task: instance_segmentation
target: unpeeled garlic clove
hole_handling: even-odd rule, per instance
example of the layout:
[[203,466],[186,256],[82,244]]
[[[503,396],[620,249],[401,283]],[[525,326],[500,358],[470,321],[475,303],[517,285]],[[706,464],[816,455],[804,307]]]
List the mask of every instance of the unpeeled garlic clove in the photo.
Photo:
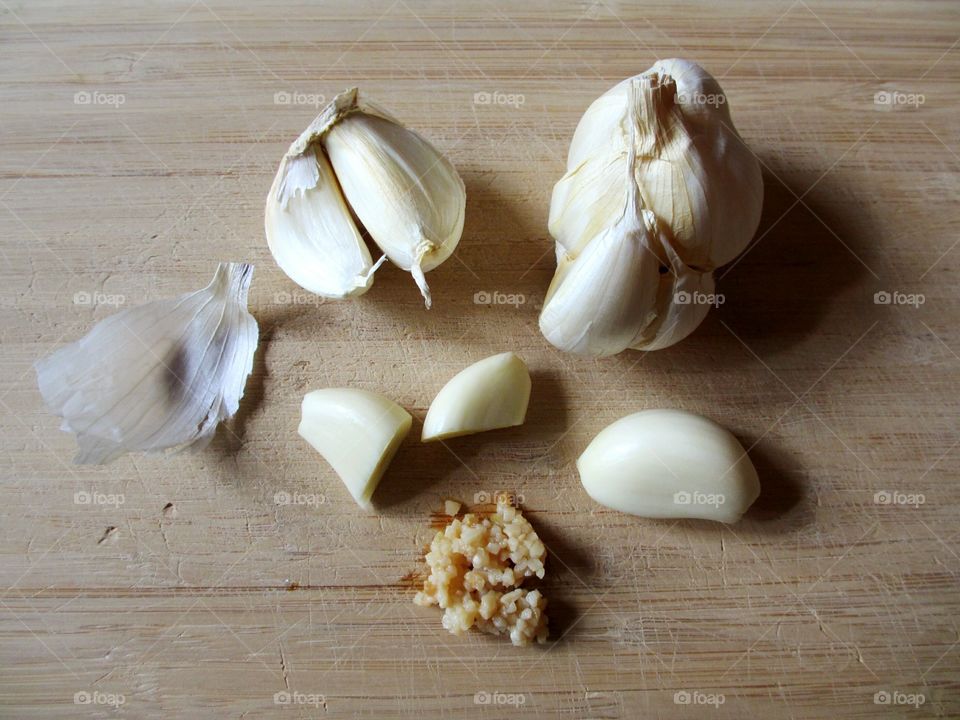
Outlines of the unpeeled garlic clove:
[[[364,293],[371,285],[374,273],[385,257],[412,274],[429,308],[432,302],[424,273],[438,266],[452,254],[462,235],[465,206],[465,186],[451,163],[420,135],[406,128],[383,109],[366,100],[354,88],[336,96],[290,146],[283,159],[267,199],[265,222],[269,245],[280,267],[303,288],[327,297],[342,298]],[[385,255],[373,265],[350,211],[354,213]]]
[[377,393],[360,389],[342,388],[329,388],[310,392],[304,396],[298,433],[331,465],[357,503],[365,509],[371,509],[371,498],[387,467],[411,428],[412,417],[396,403]]
[[524,422],[531,390],[531,379],[525,363],[511,351],[486,358],[471,365],[454,376],[440,391],[431,404],[423,424],[422,441],[427,442],[496,429],[520,425]]
[[697,518],[729,523],[736,522],[760,494],[759,480],[755,469],[743,448],[732,434],[711,420],[689,412],[667,409],[639,411],[614,422],[597,435],[577,461],[582,483],[588,494],[599,503],[613,509],[648,518]]
[[372,286],[374,269],[369,252],[351,216],[329,162],[323,152],[311,146],[301,155],[295,156],[282,165],[276,176],[266,202],[265,229],[269,247],[277,263],[288,276],[304,289],[327,298],[340,299],[363,294]]
[[463,229],[466,197],[464,184],[451,163],[420,135],[387,118],[358,112],[349,115],[330,129],[322,140],[348,202],[374,241],[394,264],[411,273],[429,308],[432,301],[424,273],[438,266],[451,255],[459,242]]

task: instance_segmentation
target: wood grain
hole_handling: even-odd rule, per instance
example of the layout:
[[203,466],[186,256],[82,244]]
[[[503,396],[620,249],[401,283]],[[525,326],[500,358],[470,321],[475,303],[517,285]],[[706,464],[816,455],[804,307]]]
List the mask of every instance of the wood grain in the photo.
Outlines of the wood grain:
[[[29,2],[0,2],[0,431],[0,715],[7,717],[556,717],[943,717],[960,715],[958,484],[960,386],[957,203],[960,186],[960,6],[950,2],[533,2],[423,3]],[[554,268],[546,212],[576,122],[587,104],[611,85],[671,55],[695,59],[722,80],[739,129],[765,167],[766,201],[757,243],[718,277],[725,303],[679,348],[594,361],[559,354],[538,333],[536,313]],[[429,275],[435,307],[425,312],[411,278],[388,266],[367,295],[353,302],[316,304],[273,264],[262,234],[262,204],[282,151],[314,115],[310,94],[328,97],[355,83],[450,155],[468,185],[468,220],[457,256]],[[101,469],[71,465],[74,441],[42,407],[31,363],[115,311],[109,299],[130,305],[195,289],[226,259],[256,262],[250,305],[262,328],[261,346],[239,415],[205,451],[164,458],[133,456]],[[648,407],[680,407],[725,423],[751,450],[764,486],[758,506],[736,526],[639,520],[599,508],[583,492],[572,463],[596,432],[625,413]],[[444,380],[472,361],[506,348],[522,354],[535,374],[531,410],[525,427],[423,446],[414,427],[377,494],[378,513],[360,513],[328,468],[295,434],[300,398],[309,388],[348,385],[380,390],[421,418]],[[553,553],[547,587],[554,637],[544,648],[520,649],[479,633],[457,639],[441,629],[437,611],[413,606],[411,585],[443,497],[464,499],[500,488],[516,489]],[[923,694],[923,706],[875,705],[877,692]],[[880,291],[923,294],[922,306],[876,304]],[[523,294],[522,306],[475,304],[477,292]],[[923,494],[917,507],[875,502],[883,491]],[[122,495],[123,504],[76,504],[79,492]],[[315,494],[317,504],[278,506],[279,491]],[[877,92],[914,93],[914,104],[876,105]],[[476,104],[475,92],[523,96],[512,104]],[[96,693],[95,703],[75,705],[75,693]],[[274,703],[281,692],[298,693],[289,707]],[[290,105],[275,102],[276,93],[300,94]]]

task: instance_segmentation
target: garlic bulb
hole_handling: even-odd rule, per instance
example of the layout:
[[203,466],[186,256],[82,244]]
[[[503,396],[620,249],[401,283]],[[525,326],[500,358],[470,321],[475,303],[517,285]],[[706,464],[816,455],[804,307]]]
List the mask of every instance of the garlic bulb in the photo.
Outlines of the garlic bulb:
[[647,518],[697,518],[732,523],[737,521],[760,494],[760,486],[756,470],[740,444],[732,434],[711,420],[685,411],[661,409],[639,412],[620,419],[607,427],[597,435],[577,461],[583,487],[595,501],[613,509]]
[[579,122],[568,154],[567,173],[554,187],[548,227],[557,244],[558,270],[545,301],[539,324],[546,338],[561,349],[583,355],[606,356],[631,348],[649,350],[666,347],[688,336],[706,316],[713,290],[712,270],[734,258],[747,246],[759,222],[763,193],[759,162],[735,131],[723,93],[717,81],[696,64],[683,60],[664,60],[641,75],[623,81],[595,101]]
[[74,462],[86,464],[104,464],[129,451],[155,451],[209,441],[220,421],[231,417],[237,411],[259,338],[256,320],[247,312],[247,297],[253,266],[239,263],[220,263],[212,282],[202,290],[120,311],[98,323],[87,335],[35,363],[40,392],[51,411],[63,418],[62,430],[76,433],[79,449]]
[[526,364],[514,352],[505,352],[476,362],[455,375],[439,392],[430,406],[423,424],[422,441],[427,442],[520,425],[524,422],[531,391],[531,380]]
[[326,297],[343,298],[364,293],[370,286],[379,263],[373,264],[350,212],[350,208],[389,260],[412,274],[429,308],[432,301],[424,273],[438,266],[452,254],[462,235],[466,198],[464,185],[452,164],[421,136],[408,129],[379,107],[360,99],[355,88],[337,96],[290,147],[281,164],[266,202],[265,223],[268,243],[280,267],[301,287]]
[[302,418],[297,431],[333,468],[357,503],[365,509],[370,509],[372,495],[382,476],[412,426],[412,416],[390,399],[370,391],[347,388],[331,388],[313,391],[305,395],[302,404]]

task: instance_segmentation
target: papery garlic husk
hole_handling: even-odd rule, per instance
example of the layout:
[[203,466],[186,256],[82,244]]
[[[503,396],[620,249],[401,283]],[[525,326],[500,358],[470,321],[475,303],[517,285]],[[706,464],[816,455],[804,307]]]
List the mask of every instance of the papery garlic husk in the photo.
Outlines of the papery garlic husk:
[[[429,308],[432,302],[424,273],[438,266],[452,254],[462,235],[465,209],[465,186],[452,164],[421,136],[405,127],[383,109],[360,97],[356,87],[335,97],[291,146],[281,164],[267,201],[266,222],[269,245],[282,269],[302,287],[327,297],[346,297],[365,293],[379,264],[372,264],[350,211],[357,217],[387,259],[412,274]],[[326,192],[313,198],[309,193],[327,188]],[[299,204],[293,201],[301,193],[305,200]],[[284,218],[284,213],[294,214],[296,218]]]
[[413,417],[393,401],[380,394],[366,390],[349,388],[329,388],[306,393],[302,403],[302,415],[298,432],[332,467],[357,503],[364,509],[372,509],[371,498],[387,467],[411,428]]
[[[548,338],[562,349],[586,355],[610,355],[630,347],[647,350],[664,348],[686,337],[704,318],[710,306],[699,303],[680,305],[672,300],[678,293],[698,291],[698,297],[713,292],[712,270],[739,255],[749,242],[759,222],[763,193],[759,163],[736,132],[720,85],[700,67],[686,60],[665,60],[638,76],[625,80],[596,100],[581,118],[570,147],[566,175],[554,187],[548,228],[557,242],[558,270],[569,276],[593,242],[609,241],[613,225],[624,225],[621,216],[635,185],[639,197],[635,212],[652,214],[649,262],[657,262],[661,277],[654,290],[641,293],[651,302],[635,316],[623,314],[628,301],[618,300],[613,292],[579,289],[581,298],[602,296],[618,307],[592,312],[612,317],[619,314],[630,327],[618,326],[614,329],[582,328],[584,339],[575,342],[576,332],[551,329],[561,311],[545,302],[541,326]],[[597,283],[604,273],[594,267],[588,275]],[[639,323],[645,326],[629,343],[623,344]],[[654,275],[646,266],[641,273],[646,283]],[[607,273],[625,275],[609,267]]]
[[524,422],[530,396],[532,384],[526,364],[514,352],[505,352],[480,360],[461,371],[445,384],[431,404],[423,424],[422,441],[427,442],[441,440],[496,429],[518,426]]
[[593,499],[606,507],[647,518],[697,518],[729,523],[736,522],[757,498],[761,489],[757,473],[747,454],[734,436],[720,425],[702,416],[680,410],[659,409],[643,411],[621,418],[604,429],[595,437],[576,462],[584,488]]
[[208,442],[220,421],[236,414],[258,342],[258,323],[247,310],[247,296],[254,266],[240,263],[220,263],[212,282],[200,291],[123,310],[99,322],[87,335],[35,363],[40,391],[50,411],[63,418],[62,430],[76,433],[79,447],[75,462],[85,464],[105,464],[130,451],[153,451]]

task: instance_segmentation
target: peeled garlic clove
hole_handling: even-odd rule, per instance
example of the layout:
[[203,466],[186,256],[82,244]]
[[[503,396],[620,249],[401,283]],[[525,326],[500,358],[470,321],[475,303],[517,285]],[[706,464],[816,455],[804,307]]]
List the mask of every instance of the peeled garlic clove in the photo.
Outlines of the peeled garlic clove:
[[423,425],[422,441],[426,442],[450,438],[484,431],[521,425],[524,421],[531,391],[531,380],[525,363],[511,351],[486,358],[466,368],[452,378],[438,393],[429,409]]
[[305,395],[302,404],[302,417],[297,431],[333,468],[357,503],[365,509],[371,508],[371,498],[387,467],[411,428],[412,418],[403,408],[380,394],[364,390],[345,388],[332,388],[313,391]]
[[451,163],[421,136],[387,117],[358,111],[347,115],[328,130],[322,141],[349,204],[374,241],[394,264],[412,273],[428,308],[432,302],[424,273],[438,266],[451,255],[459,242],[463,230],[466,197],[464,184]]
[[283,163],[275,178],[266,202],[265,227],[269,247],[278,265],[292,280],[305,289],[324,297],[339,299],[362,294],[372,286],[374,267],[368,250],[351,216],[329,162],[322,151],[310,145],[303,154],[293,156]]
[[77,434],[78,451],[74,461],[81,464],[105,464],[132,450],[154,452],[170,448],[204,444],[212,438],[219,422],[236,414],[247,377],[251,372],[258,339],[258,323],[247,310],[247,296],[254,266],[241,263],[220,263],[212,281],[203,289],[176,297],[122,310],[96,324],[87,335],[35,363],[40,392],[51,411],[63,418],[61,429]]
[[736,522],[760,494],[760,485],[756,471],[739,442],[731,433],[707,418],[680,410],[659,409],[639,412],[615,421],[597,435],[577,461],[583,487],[596,502],[613,509],[647,518],[697,518],[729,523]]

